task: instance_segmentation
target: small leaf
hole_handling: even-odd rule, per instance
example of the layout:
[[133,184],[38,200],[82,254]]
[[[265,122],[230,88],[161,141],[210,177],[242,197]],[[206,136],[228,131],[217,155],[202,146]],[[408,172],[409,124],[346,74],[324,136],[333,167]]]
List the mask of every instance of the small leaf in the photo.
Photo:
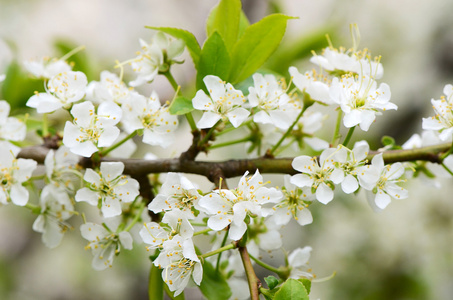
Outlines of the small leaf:
[[250,23],[247,17],[243,11],[241,11],[239,25],[238,38],[239,38],[243,35],[245,31],[250,25]]
[[395,141],[394,138],[393,138],[389,136],[383,136],[381,140],[382,144],[385,146],[393,146],[395,145]]
[[307,291],[302,283],[297,280],[293,279],[288,279],[281,287],[279,291],[275,294],[274,300],[285,300],[289,299],[294,300],[309,300],[308,294]]
[[162,277],[162,270],[157,267],[153,264],[152,265],[150,271],[149,277],[148,294],[150,299],[163,300],[164,298],[164,292],[163,294],[164,289]]
[[215,31],[206,41],[201,52],[200,59],[197,68],[197,89],[202,89],[206,91],[206,88],[203,81],[203,78],[208,75],[215,75],[225,80],[228,76],[230,64],[230,57],[223,40],[221,36]]
[[310,294],[311,288],[311,282],[310,280],[305,278],[302,278],[297,280],[302,283],[304,286],[307,292],[307,294]]
[[162,27],[144,26],[147,28],[161,31],[170,35],[174,37],[175,38],[182,39],[185,43],[188,50],[191,56],[195,66],[199,65],[198,64],[199,59],[201,50],[200,46],[194,35],[190,32],[186,30],[177,28],[166,27]]
[[268,276],[264,278],[264,279],[270,290],[274,289],[278,284],[279,283],[277,278],[273,276]]
[[229,286],[226,280],[221,273],[216,271],[210,262],[205,261],[203,265],[203,279],[200,285],[200,289],[203,294],[207,299],[214,300],[225,300],[229,299],[232,294]]
[[207,36],[211,36],[216,31],[221,35],[226,45],[227,49],[231,50],[235,44],[237,40],[240,27],[241,15],[241,0],[221,0],[217,6],[213,8],[208,18],[207,23]]
[[194,109],[192,103],[192,101],[187,98],[180,96],[175,98],[172,102],[169,107],[169,110],[172,115],[182,115],[190,112]]
[[230,76],[228,81],[232,83],[236,83],[245,79],[254,73],[270,56],[276,49],[280,43],[286,30],[287,20],[294,18],[280,14],[275,14],[266,17],[254,24],[248,27],[233,49],[232,56],[232,60]]

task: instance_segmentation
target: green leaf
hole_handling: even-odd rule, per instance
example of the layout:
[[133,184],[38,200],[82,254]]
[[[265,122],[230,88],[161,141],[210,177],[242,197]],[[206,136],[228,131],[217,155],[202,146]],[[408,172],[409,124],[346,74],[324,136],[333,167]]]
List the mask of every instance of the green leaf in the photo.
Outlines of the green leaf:
[[281,41],[286,30],[287,20],[294,18],[280,14],[275,14],[266,17],[254,24],[248,27],[233,49],[232,56],[232,60],[230,76],[228,81],[232,83],[236,83],[245,79],[254,73],[270,56],[277,48]]
[[182,115],[190,112],[194,109],[191,100],[187,98],[180,96],[174,99],[171,104],[169,108],[170,113],[173,115]]
[[303,284],[297,280],[293,279],[288,279],[282,286],[279,291],[275,294],[274,300],[285,300],[289,299],[294,300],[309,300],[309,298],[306,290]]
[[279,283],[277,278],[273,276],[268,276],[264,278],[264,279],[270,290],[274,289],[278,284]]
[[297,280],[302,283],[304,286],[307,292],[307,294],[310,294],[311,288],[311,282],[310,280],[305,278],[302,278]]
[[242,10],[240,16],[239,25],[238,38],[239,38],[243,35],[245,31],[250,25],[250,23],[247,17],[243,11]]
[[206,90],[203,79],[206,75],[215,75],[219,77],[224,80],[228,78],[230,63],[230,57],[228,51],[225,46],[224,42],[221,36],[215,31],[206,41],[201,52],[200,59],[197,68],[197,89],[201,89]]
[[149,299],[162,300],[164,299],[164,286],[163,288],[164,283],[162,279],[162,270],[152,264],[150,271],[149,278],[149,282],[148,291]]
[[200,289],[203,294],[207,299],[212,300],[221,300],[225,299],[225,300],[229,299],[232,293],[228,284],[226,280],[221,273],[216,271],[210,262],[205,261],[203,265],[203,279],[200,285]]
[[147,28],[161,31],[170,35],[174,37],[175,38],[182,39],[185,43],[188,50],[191,56],[195,66],[197,67],[200,56],[201,49],[199,44],[194,35],[190,32],[186,30],[177,28],[166,27],[162,27],[144,26]]
[[383,136],[381,140],[382,144],[385,146],[393,146],[395,145],[395,141],[394,138],[393,138],[389,136]]
[[207,36],[210,37],[214,32],[218,32],[222,37],[228,50],[231,50],[235,44],[238,38],[239,28],[240,30],[241,12],[242,12],[241,7],[242,5],[240,0],[221,0],[218,5],[214,7],[208,17],[207,24]]

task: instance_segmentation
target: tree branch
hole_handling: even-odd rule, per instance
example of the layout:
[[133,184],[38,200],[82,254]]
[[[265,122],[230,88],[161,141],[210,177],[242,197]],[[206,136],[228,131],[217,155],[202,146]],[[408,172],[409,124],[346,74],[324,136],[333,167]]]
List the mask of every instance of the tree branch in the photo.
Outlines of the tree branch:
[[[218,162],[198,161],[182,159],[168,159],[154,160],[132,159],[121,159],[104,157],[100,161],[120,161],[124,163],[125,167],[124,173],[136,178],[144,175],[153,173],[176,172],[196,174],[205,176],[214,183],[219,177],[226,178],[241,176],[247,171],[254,173],[258,168],[261,173],[271,173],[288,174],[292,175],[297,173],[292,167],[293,158],[263,158],[230,160]],[[409,161],[427,161],[435,163],[442,163],[441,154],[447,151],[452,145],[448,143],[407,150],[391,150],[383,152],[383,156],[385,163],[389,163]],[[30,158],[35,160],[39,163],[43,163],[46,155],[49,149],[43,146],[36,146],[23,148],[17,157],[24,158]],[[90,158],[81,158],[79,164],[84,167],[91,167],[92,163]],[[381,152],[371,151],[367,158],[370,162],[372,157]]]

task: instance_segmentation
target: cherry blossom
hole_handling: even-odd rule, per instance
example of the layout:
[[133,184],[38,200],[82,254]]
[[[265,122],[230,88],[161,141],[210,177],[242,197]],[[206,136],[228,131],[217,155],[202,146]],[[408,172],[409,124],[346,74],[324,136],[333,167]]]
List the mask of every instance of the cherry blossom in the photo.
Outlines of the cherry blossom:
[[124,102],[122,108],[123,108],[124,116],[122,122],[126,131],[131,132],[135,130],[143,129],[143,142],[147,144],[160,146],[165,148],[174,142],[174,132],[179,124],[176,116],[170,114],[168,106],[161,106],[157,93],[153,91],[150,97],[147,98],[137,93],[132,94],[130,98]]
[[253,120],[258,123],[267,124],[272,124],[277,127],[283,129],[287,129],[294,121],[301,108],[298,104],[291,101],[291,99],[282,86],[282,82],[277,82],[275,76],[268,74],[264,75],[257,73],[253,75],[254,85],[253,87],[249,87],[249,92],[248,99],[250,103],[250,107],[256,107],[260,109],[253,117]]
[[26,127],[24,123],[20,120],[14,117],[9,117],[10,107],[9,103],[4,100],[0,100],[0,138],[5,140],[12,141],[21,141],[25,139],[26,133]]
[[205,111],[202,117],[197,123],[197,127],[202,129],[212,127],[220,120],[224,121],[229,120],[234,127],[237,127],[244,122],[251,113],[241,106],[246,102],[246,100],[241,91],[235,89],[230,83],[226,83],[216,76],[208,75],[203,80],[209,92],[210,96],[207,96],[204,91],[200,90],[198,91],[192,101],[194,109],[196,109]]
[[54,248],[59,245],[65,233],[70,227],[70,226],[64,222],[74,214],[74,207],[66,191],[53,185],[48,185],[43,188],[40,199],[41,212],[33,224],[33,230],[42,233],[42,240],[45,245],[50,248]]
[[91,205],[99,207],[106,218],[112,217],[120,215],[122,211],[121,206],[121,202],[127,203],[133,201],[139,194],[139,184],[136,180],[123,175],[124,164],[120,162],[102,162],[99,171],[97,172],[92,169],[87,169],[83,179],[88,182],[88,186],[78,190],[75,197],[76,202],[83,201],[87,202]]
[[108,71],[102,71],[100,75],[100,81],[93,81],[88,84],[86,92],[86,99],[95,103],[101,103],[105,101],[109,101],[121,105],[125,100],[129,98],[131,90],[127,87],[125,83],[115,74]]
[[67,72],[60,73],[50,79],[47,85],[47,93],[37,93],[27,101],[26,105],[33,108],[36,108],[38,113],[50,113],[62,107],[68,107],[69,104],[81,100],[85,95],[87,83],[87,78],[85,73],[69,71]]
[[116,125],[120,120],[122,115],[122,111],[116,104],[109,102],[100,103],[96,114],[94,106],[89,100],[82,103],[74,105],[70,112],[74,118],[73,122],[66,121],[63,138],[63,144],[69,148],[71,152],[85,157],[89,157],[95,152],[97,152],[99,147],[104,147],[111,146],[118,136],[120,132]]
[[101,225],[90,222],[81,225],[80,229],[82,237],[89,241],[88,245],[85,248],[86,250],[91,249],[93,254],[92,267],[96,270],[103,270],[109,267],[112,267],[114,257],[120,253],[122,247],[131,251],[133,240],[129,232],[125,231],[116,232],[119,224],[118,220],[113,220],[106,223],[105,227]]
[[29,199],[29,192],[22,184],[28,180],[37,166],[37,162],[31,159],[15,158],[20,150],[15,147],[11,147],[9,143],[2,141],[4,142],[0,142],[0,177],[1,181],[0,198],[0,203],[5,204],[12,202],[16,205],[21,206],[26,205]]

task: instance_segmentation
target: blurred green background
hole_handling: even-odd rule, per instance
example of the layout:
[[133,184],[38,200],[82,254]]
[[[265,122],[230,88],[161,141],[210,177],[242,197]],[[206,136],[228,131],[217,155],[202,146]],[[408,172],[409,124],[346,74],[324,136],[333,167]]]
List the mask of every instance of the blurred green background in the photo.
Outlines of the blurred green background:
[[[383,213],[376,214],[368,207],[363,194],[336,199],[328,205],[311,205],[315,223],[304,227],[292,224],[286,227],[283,237],[288,249],[310,245],[313,249],[310,264],[319,279],[337,273],[332,280],[313,284],[311,298],[351,300],[407,299],[453,299],[453,205],[451,180],[444,179],[440,190],[418,179],[409,184],[410,198],[392,202]],[[368,47],[374,55],[381,55],[385,71],[383,81],[391,86],[392,100],[400,108],[378,118],[366,136],[374,149],[380,147],[380,136],[391,135],[401,144],[421,129],[421,118],[431,115],[430,98],[438,99],[445,84],[453,82],[453,0],[383,0],[379,1],[351,0],[338,1],[330,0],[313,1],[293,0],[243,0],[244,10],[252,23],[269,13],[280,12],[300,18],[289,22],[287,34],[280,48],[266,67],[286,76],[288,66],[295,65],[301,70],[312,68],[308,61],[311,51],[327,46],[324,34],[328,33],[336,46],[350,47],[349,23],[357,23],[361,32],[360,48]],[[34,91],[43,89],[42,82],[29,78],[24,72],[21,61],[46,56],[60,56],[76,46],[85,45],[87,50],[71,58],[77,69],[84,71],[90,80],[98,80],[100,71],[105,69],[112,70],[116,59],[124,61],[135,56],[139,38],[149,39],[153,33],[143,26],[171,26],[191,30],[201,42],[205,38],[204,23],[210,9],[218,2],[213,0],[133,0],[129,1],[111,0],[0,0],[0,36],[9,46],[9,50],[0,51],[0,74],[7,73],[7,80],[0,84],[1,98],[9,101],[16,112],[21,113],[24,104]],[[78,223],[74,232],[67,234],[58,248],[49,250],[41,243],[39,234],[31,231],[34,216],[10,204],[0,208],[0,299],[147,299],[147,275],[150,264],[142,245],[135,245],[132,252],[124,251],[116,260],[112,269],[100,272],[91,269],[91,253],[82,249],[86,242],[78,235]],[[178,83],[190,85],[194,80],[193,66],[186,52],[187,64],[173,68]],[[164,101],[172,96],[171,88],[164,78],[158,78],[152,85],[140,89],[144,94],[155,88]],[[281,255],[275,253],[266,258],[269,262],[282,263]],[[324,126],[324,132],[331,132],[332,118]],[[356,131],[356,141],[366,135]],[[178,153],[176,148],[165,153]],[[225,158],[225,154],[218,154],[218,159]],[[228,155],[235,156],[230,148]],[[195,295],[186,298],[198,299]]]

